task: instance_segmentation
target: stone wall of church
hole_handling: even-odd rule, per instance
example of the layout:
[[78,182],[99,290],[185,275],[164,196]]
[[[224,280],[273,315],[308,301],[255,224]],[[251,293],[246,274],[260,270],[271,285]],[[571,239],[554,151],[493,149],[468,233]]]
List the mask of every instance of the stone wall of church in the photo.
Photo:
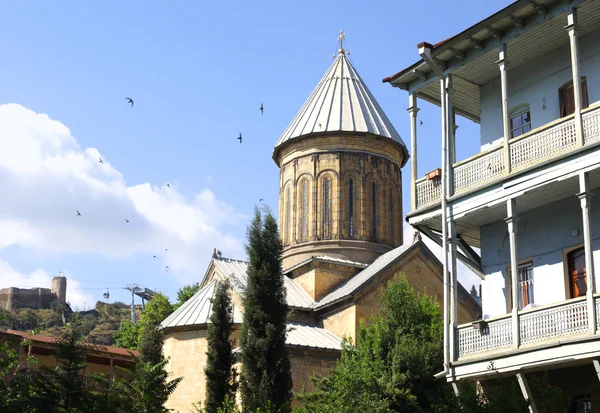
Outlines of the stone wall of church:
[[325,377],[329,376],[329,371],[336,366],[336,363],[340,353],[336,352],[306,350],[304,351],[293,349],[289,351],[293,386],[293,391],[298,392],[305,388],[309,391],[315,389],[310,380],[313,375],[318,374]]
[[178,377],[184,377],[174,393],[170,396],[165,406],[175,411],[186,412],[192,410],[192,404],[201,401],[205,400],[205,376],[204,369],[206,365],[207,339],[207,331],[205,329],[197,331],[182,332],[167,334],[163,348],[164,356],[170,360],[166,368],[171,373],[173,378]]
[[[322,137],[318,140],[308,139],[299,141],[286,150],[281,159],[279,210],[279,227],[284,247],[284,268],[288,268],[309,256],[309,250],[315,250],[325,254],[357,261],[370,262],[383,253],[402,244],[402,188],[400,167],[402,156],[394,144],[370,138],[349,136],[342,140],[338,137]],[[331,142],[344,142],[334,149]]]
[[[345,307],[334,312],[326,312],[322,314],[323,327],[341,337],[345,336],[352,337],[355,343],[361,320],[368,321],[372,316],[381,314],[381,305],[380,294],[390,279],[399,274],[404,274],[411,285],[418,293],[425,293],[436,298],[439,304],[443,303],[443,285],[440,265],[427,255],[422,253],[420,248],[417,248],[401,260],[390,266],[378,277],[371,281],[372,287],[367,286],[363,293]],[[470,322],[478,318],[480,309],[466,296],[459,296],[458,311],[458,323],[461,324]]]

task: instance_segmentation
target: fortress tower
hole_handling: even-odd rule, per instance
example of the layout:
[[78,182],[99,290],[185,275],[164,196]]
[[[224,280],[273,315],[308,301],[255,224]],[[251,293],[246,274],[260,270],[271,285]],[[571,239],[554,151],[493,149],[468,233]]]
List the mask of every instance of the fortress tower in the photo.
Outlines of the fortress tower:
[[60,303],[65,303],[66,301],[67,280],[66,277],[62,276],[62,272],[60,272],[59,275],[53,278],[51,288],[51,292],[56,295],[56,300]]
[[324,254],[334,258],[369,263],[382,254],[402,244],[402,198],[401,169],[409,158],[405,144],[348,59],[341,43],[344,35],[340,35],[340,49],[337,57],[317,86],[275,145],[273,159],[280,168],[279,226],[284,246],[283,267],[288,268],[312,256]]

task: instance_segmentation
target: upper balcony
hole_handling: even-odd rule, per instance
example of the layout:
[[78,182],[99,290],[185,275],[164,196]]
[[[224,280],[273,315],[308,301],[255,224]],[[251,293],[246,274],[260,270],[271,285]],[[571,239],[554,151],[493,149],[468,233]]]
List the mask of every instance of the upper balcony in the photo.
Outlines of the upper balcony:
[[[499,145],[469,158],[451,165],[453,178],[454,197],[459,197],[463,195],[486,187],[544,164],[550,161],[555,161],[576,151],[596,145],[600,142],[600,102],[582,111],[583,139],[583,145],[578,145],[574,115],[568,116],[549,123],[508,141],[508,164],[506,160],[506,152],[503,145]],[[433,179],[425,177],[415,180],[414,189],[416,212],[427,209],[440,204],[441,188],[439,176]]]

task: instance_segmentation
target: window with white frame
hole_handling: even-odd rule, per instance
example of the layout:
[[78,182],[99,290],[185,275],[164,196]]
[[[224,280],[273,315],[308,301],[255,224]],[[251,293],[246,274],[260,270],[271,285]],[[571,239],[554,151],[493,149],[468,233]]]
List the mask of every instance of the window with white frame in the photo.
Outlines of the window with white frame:
[[529,107],[514,112],[511,116],[510,120],[511,132],[511,137],[514,138],[518,136],[522,135],[532,130],[531,123],[531,117]]

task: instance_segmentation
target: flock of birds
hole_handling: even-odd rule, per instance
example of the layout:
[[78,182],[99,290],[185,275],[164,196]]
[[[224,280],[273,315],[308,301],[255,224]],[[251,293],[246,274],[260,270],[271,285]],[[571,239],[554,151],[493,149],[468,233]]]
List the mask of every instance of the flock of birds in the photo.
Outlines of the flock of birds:
[[[132,98],[126,97],[127,102],[132,108],[134,105],[134,101]],[[242,133],[240,132],[237,138],[241,145],[243,138]],[[262,102],[259,109],[262,116],[264,112],[264,106]],[[78,217],[83,217],[80,211],[76,209],[76,213]],[[164,268],[166,272],[169,272],[169,266],[165,264]],[[130,219],[124,218],[125,223],[128,224],[130,223]],[[104,164],[102,157],[99,157],[99,163]],[[171,186],[168,182],[164,187],[170,188]],[[154,259],[158,259],[158,257],[155,253],[152,258]],[[164,252],[169,251],[169,248],[165,248]],[[260,198],[259,202],[263,202],[264,200]]]

